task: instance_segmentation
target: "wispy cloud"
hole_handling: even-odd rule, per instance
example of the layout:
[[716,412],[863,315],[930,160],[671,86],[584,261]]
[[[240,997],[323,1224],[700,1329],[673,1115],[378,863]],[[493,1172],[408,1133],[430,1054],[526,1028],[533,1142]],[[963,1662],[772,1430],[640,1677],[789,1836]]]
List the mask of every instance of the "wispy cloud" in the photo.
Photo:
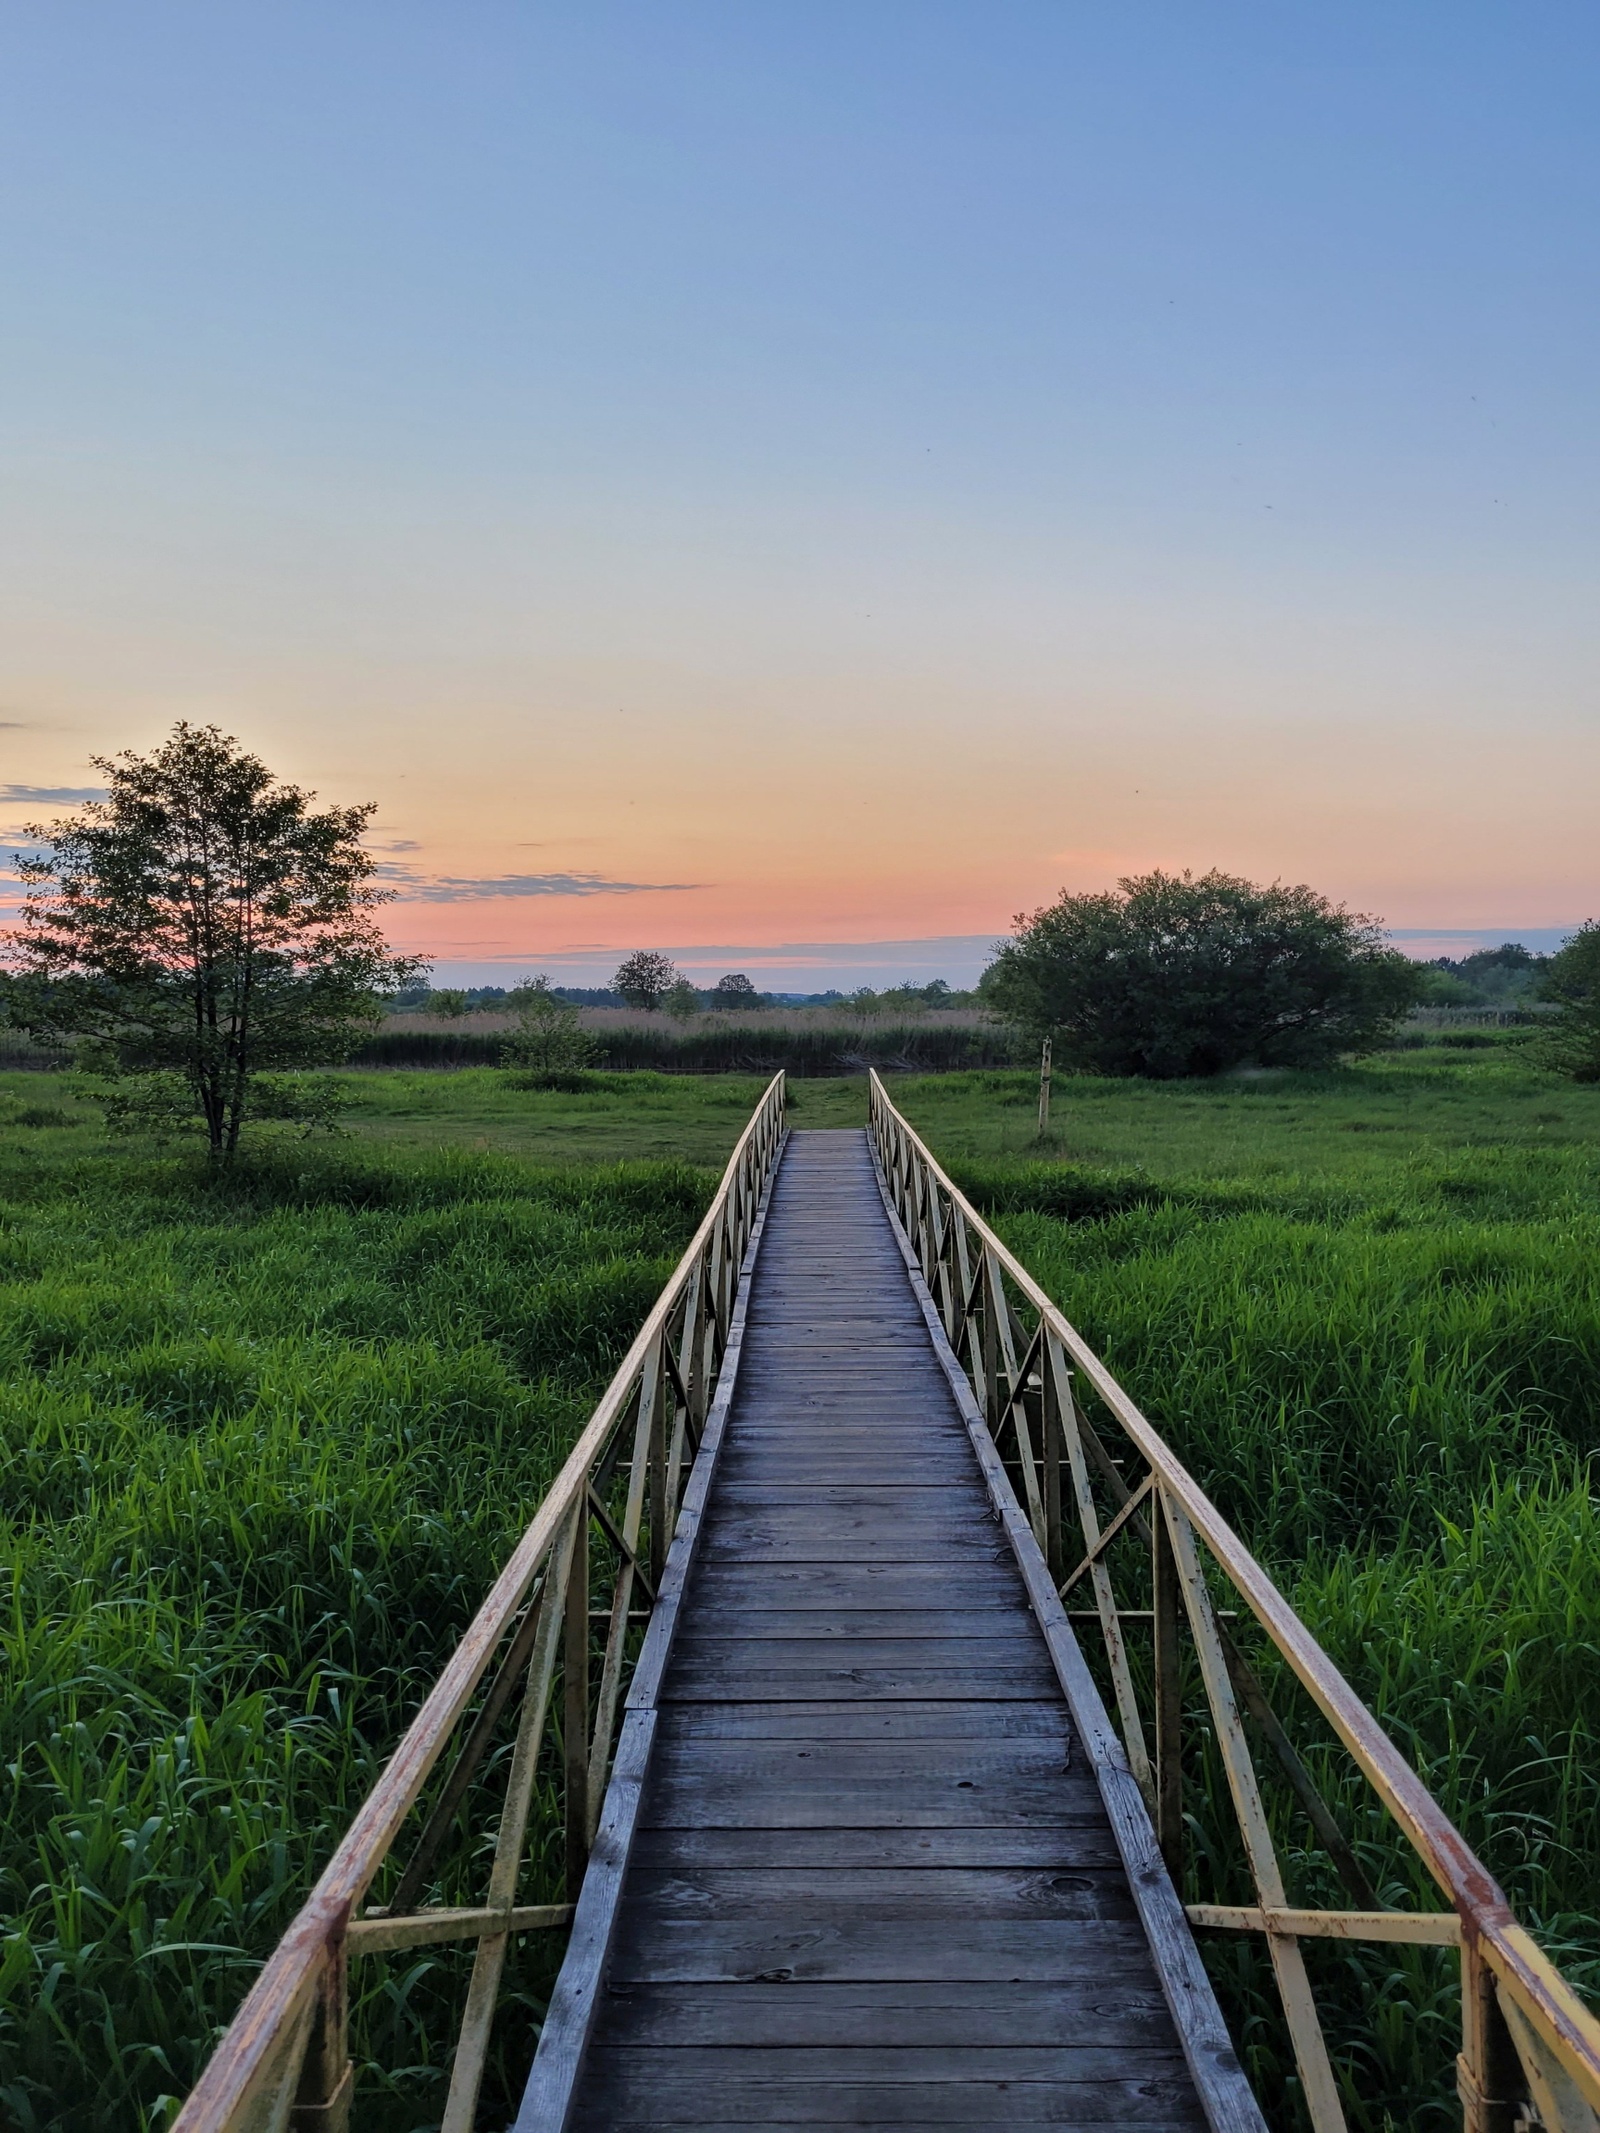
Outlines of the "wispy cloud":
[[23,803],[54,803],[69,804],[103,800],[108,790],[103,787],[52,787],[21,784],[0,784],[0,802]]
[[493,898],[582,897],[683,891],[700,884],[630,882],[590,873],[510,874],[487,878],[421,877],[414,870],[396,865],[379,865],[378,875],[392,881],[407,901],[464,902]]

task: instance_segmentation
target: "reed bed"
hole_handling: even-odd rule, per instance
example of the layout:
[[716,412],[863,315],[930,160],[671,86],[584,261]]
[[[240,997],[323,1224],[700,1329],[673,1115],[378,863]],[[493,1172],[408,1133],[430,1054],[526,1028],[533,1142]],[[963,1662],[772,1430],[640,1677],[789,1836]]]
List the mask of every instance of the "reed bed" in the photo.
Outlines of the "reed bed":
[[[623,1011],[591,1010],[584,1015],[597,1041],[597,1063],[608,1070],[654,1070],[675,1073],[773,1073],[781,1068],[796,1077],[860,1074],[868,1067],[916,1071],[946,1071],[1008,1065],[1016,1055],[1016,1042],[1008,1032],[977,1015],[931,1014],[902,1023],[740,1014],[708,1017],[678,1026],[662,1014],[629,1016]],[[500,1060],[508,1019],[484,1016],[444,1026],[399,1027],[401,1016],[363,1043],[354,1058],[358,1066],[458,1068],[491,1065]]]

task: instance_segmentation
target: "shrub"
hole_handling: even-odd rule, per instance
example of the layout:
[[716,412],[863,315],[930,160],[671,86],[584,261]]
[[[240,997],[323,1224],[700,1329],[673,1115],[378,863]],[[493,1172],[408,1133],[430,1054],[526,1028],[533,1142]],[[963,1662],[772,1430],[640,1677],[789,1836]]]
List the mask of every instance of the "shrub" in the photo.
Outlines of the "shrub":
[[1017,921],[1017,930],[984,977],[982,994],[998,1014],[1033,1037],[1052,1036],[1058,1062],[1090,1072],[1163,1078],[1212,1074],[1249,1061],[1263,1066],[1310,1067],[1380,1044],[1418,995],[1418,967],[1385,945],[1377,922],[1339,908],[1307,887],[1260,886],[1214,871],[1200,878],[1155,873],[1119,882],[1119,893],[1070,896]]
[[527,1069],[532,1075],[567,1077],[567,1081],[543,1079],[534,1086],[567,1086],[595,1056],[595,1044],[580,1027],[577,1007],[552,990],[542,974],[515,989],[509,999],[518,1017],[517,1027],[500,1045],[500,1060],[508,1067]]
[[1552,1027],[1528,1047],[1532,1059],[1582,1082],[1600,1081],[1600,921],[1586,921],[1550,961],[1540,988],[1543,997],[1558,1003],[1560,1012]]

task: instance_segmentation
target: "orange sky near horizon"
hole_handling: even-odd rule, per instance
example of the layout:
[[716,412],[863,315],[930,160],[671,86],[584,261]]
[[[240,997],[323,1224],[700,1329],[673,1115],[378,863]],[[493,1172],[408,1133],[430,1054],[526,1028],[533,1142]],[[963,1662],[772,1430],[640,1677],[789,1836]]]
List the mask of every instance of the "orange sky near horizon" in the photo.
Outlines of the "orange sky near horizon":
[[1303,882],[1396,928],[1564,928],[1600,912],[1600,435],[1593,11],[1183,9],[1162,1],[843,8],[378,9],[368,0],[238,11],[156,0],[140,11],[22,10],[0,66],[7,391],[0,401],[0,836],[42,811],[4,788],[82,788],[92,754],[155,745],[178,718],[215,723],[326,800],[374,801],[396,941],[451,965],[689,943],[893,942],[1001,933],[1019,911],[1156,866]]
[[[280,771],[331,799],[379,802],[372,842],[399,896],[387,922],[398,946],[451,962],[683,942],[842,942],[1004,932],[1018,911],[1158,865],[1303,881],[1396,927],[1562,926],[1587,916],[1595,899],[1592,743],[1572,736],[1576,774],[1553,783],[1548,758],[1508,733],[1433,720],[1185,716],[1186,706],[1096,708],[1087,690],[987,692],[955,676],[913,710],[842,685],[819,711],[806,685],[750,684],[750,710],[688,711],[681,676],[631,676],[633,705],[546,714],[479,703],[450,722],[392,696],[382,724],[328,704],[323,714],[208,695],[168,706],[192,718],[214,717]],[[159,740],[164,724],[151,703],[135,717],[80,701],[69,715],[19,722],[0,736],[4,781],[50,788],[90,782],[89,755]]]

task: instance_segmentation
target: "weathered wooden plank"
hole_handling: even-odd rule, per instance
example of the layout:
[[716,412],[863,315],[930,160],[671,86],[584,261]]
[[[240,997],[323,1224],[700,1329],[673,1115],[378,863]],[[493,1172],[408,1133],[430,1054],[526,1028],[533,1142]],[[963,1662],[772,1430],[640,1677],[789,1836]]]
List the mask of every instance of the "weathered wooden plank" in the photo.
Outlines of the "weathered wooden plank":
[[700,2044],[895,2048],[934,2044],[955,2048],[1051,2047],[1085,2032],[1101,2044],[1139,2052],[1176,2050],[1176,2037],[1164,1998],[1154,1984],[1052,1981],[1023,1987],[1009,1980],[1002,1983],[904,1982],[687,1984],[618,1983],[609,1994],[596,2026],[597,2039],[665,2049]]
[[765,1607],[836,1607],[842,1610],[858,1605],[923,1605],[962,1599],[977,1604],[1014,1603],[1019,1587],[1008,1556],[997,1556],[992,1565],[963,1561],[957,1578],[949,1566],[917,1560],[909,1563],[787,1564],[754,1569],[730,1563],[720,1564],[703,1554],[697,1564],[688,1601],[699,1620],[757,1590]]
[[[949,2133],[951,2120],[896,2116],[892,2118],[851,2116],[847,2119],[813,2119],[806,2122],[817,2128],[849,2128],[851,2133]],[[570,2121],[574,2133],[661,2133],[667,2121],[631,2116],[609,2116],[602,2121],[582,2114]],[[1179,2119],[1140,2119],[1140,2133],[1193,2133],[1204,2122],[1190,2115]],[[738,2120],[743,2133],[779,2133],[794,2121],[757,2116]],[[1011,2123],[1009,2118],[988,2117],[965,2121],[970,2127],[987,2127]],[[1082,2119],[1065,2121],[1081,2125]]]
[[1038,1697],[1041,1685],[1037,1665],[1029,1661],[984,1673],[964,1667],[950,1667],[853,1663],[845,1652],[835,1649],[833,1658],[809,1664],[767,1666],[751,1663],[736,1667],[724,1661],[702,1666],[687,1656],[679,1662],[663,1700],[704,1703],[724,1699],[739,1701],[792,1694],[811,1699],[907,1699],[921,1701],[946,1695],[968,1701],[1029,1701]]
[[[970,1447],[949,1416],[900,1387],[877,1395],[815,1408],[770,1402],[749,1419],[730,1451],[733,1461],[779,1457],[811,1461],[815,1473],[817,1450],[825,1443],[863,1452],[881,1444],[911,1457],[934,1456],[953,1467],[965,1459],[964,1472],[971,1473]],[[914,1480],[916,1469],[911,1466],[902,1478]]]
[[914,1399],[890,1396],[849,1406],[787,1413],[770,1407],[763,1410],[761,1419],[742,1431],[733,1455],[737,1458],[764,1456],[774,1452],[810,1460],[815,1472],[819,1450],[836,1447],[853,1452],[885,1447],[913,1460],[925,1453],[954,1459],[967,1456],[971,1449],[943,1417],[931,1423]]
[[[847,2119],[813,2119],[806,2122],[817,2128],[849,2128],[849,2133],[949,2133],[951,2120],[896,2116],[892,2118],[852,2115]],[[602,2121],[581,2113],[569,2122],[574,2133],[661,2133],[667,2121],[633,2116],[608,2116]],[[1140,2119],[1140,2133],[1193,2133],[1204,2122],[1188,2115],[1180,2119]],[[780,2133],[794,2121],[760,2116],[739,2118],[742,2133]],[[990,2116],[965,2122],[971,2127],[987,2127],[1011,2123],[1010,2119]],[[1065,2122],[1081,2125],[1081,2118]]]
[[986,1644],[1002,1640],[1014,1654],[1018,1638],[1026,1649],[1038,1639],[1033,1617],[1021,1604],[964,1607],[861,1607],[845,1610],[764,1608],[757,1604],[723,1609],[685,1625],[684,1650],[697,1638],[701,1644],[773,1640],[860,1644],[876,1640]]
[[1041,1798],[1039,1788],[1025,1784],[1001,1785],[954,1779],[936,1771],[900,1783],[890,1795],[884,1781],[868,1777],[844,1780],[819,1779],[814,1785],[767,1783],[755,1798],[747,1781],[731,1776],[709,1776],[699,1783],[677,1782],[653,1794],[649,1811],[653,1827],[833,1827],[845,1822],[860,1827],[943,1827],[957,1821],[993,1825],[1054,1825],[1070,1819],[1097,1820],[1103,1810],[1090,1783],[1063,1779],[1054,1795]]
[[784,1916],[837,1922],[844,1919],[952,1921],[981,1914],[991,1918],[1132,1918],[1134,1908],[1120,1864],[1100,1869],[953,1868],[910,1866],[889,1868],[755,1865],[745,1862],[733,1867],[647,1868],[639,1861],[630,1875],[629,1900],[643,1919],[696,1918],[731,1920]]
[[923,1524],[913,1533],[897,1529],[884,1534],[876,1522],[864,1517],[854,1528],[808,1535],[801,1518],[781,1527],[769,1522],[730,1522],[707,1534],[705,1544],[708,1559],[716,1562],[779,1563],[807,1561],[852,1563],[868,1559],[881,1562],[924,1561],[934,1552],[953,1568],[957,1561],[998,1562],[1006,1559],[1005,1545],[994,1540],[992,1526],[974,1534],[955,1525]]
[[1148,1945],[1136,1921],[967,1920],[959,1933],[933,1934],[898,1923],[802,1921],[723,1923],[712,1921],[651,1922],[645,1931],[625,1909],[609,1973],[617,1981],[888,1981],[1095,1982],[1106,1988],[1120,1979],[1147,1990],[1152,1977]]
[[[915,1482],[939,1486],[947,1476],[966,1483],[973,1477],[969,1443],[953,1429],[932,1429],[913,1413],[882,1409],[847,1418],[836,1414],[824,1421],[790,1421],[780,1428],[753,1430],[730,1449],[724,1471],[729,1487],[737,1487],[747,1473],[771,1480],[817,1480],[819,1469],[862,1486],[898,1487]],[[869,1483],[858,1478],[870,1466],[883,1466],[888,1479]],[[836,1459],[849,1463],[842,1469],[833,1466]]]
[[824,1459],[835,1477],[856,1489],[898,1495],[909,1469],[914,1467],[923,1487],[960,1492],[970,1482],[970,1461],[964,1462],[959,1444],[943,1451],[900,1449],[876,1433],[856,1446],[831,1440],[800,1457],[791,1450],[767,1455],[744,1451],[730,1463],[729,1485],[743,1492],[766,1488],[801,1489],[814,1479],[817,1463]]
[[[1072,2080],[1061,2056],[1013,2050],[1002,2055],[964,2054],[976,2062],[988,2059],[989,2078],[935,2080],[851,2079],[848,2064],[856,2053],[773,2053],[765,2078],[752,2067],[740,2076],[714,2063],[724,2055],[711,2051],[607,2053],[604,2074],[585,2103],[593,2124],[609,2127],[632,2121],[655,2125],[847,2124],[920,2122],[969,2127],[1019,2123],[1075,2126],[1141,2124],[1202,2126],[1180,2056],[1155,2055],[1135,2073],[1113,2071],[1104,2060],[1090,2060]],[[1021,2057],[1037,2062],[1032,2079],[1008,2076],[1005,2063]],[[925,2056],[911,2052],[894,2056],[908,2060]],[[788,2072],[783,2061],[802,2062]]]
[[942,1828],[708,1829],[653,1828],[639,1831],[634,1856],[641,1871],[692,1871],[757,1866],[815,1867],[827,1870],[849,1867],[1017,1868],[1039,1871],[1114,1866],[1121,1862],[1111,1832],[1100,1822],[1080,1822],[1030,1827],[951,1826]]
[[1071,1736],[1070,1722],[1060,1707],[1029,1698],[999,1701],[906,1698],[874,1704],[855,1699],[785,1699],[662,1704],[663,1726],[679,1726],[678,1738],[802,1739],[811,1741],[889,1739],[936,1743],[1009,1737],[1046,1737],[1065,1743]]
[[692,1729],[663,1728],[655,1749],[651,1779],[656,1787],[690,1772],[699,1782],[716,1773],[743,1785],[789,1784],[808,1778],[834,1785],[863,1783],[889,1787],[936,1782],[965,1790],[971,1785],[1033,1787],[1042,1802],[1066,1786],[1093,1786],[1092,1771],[1073,1741],[1031,1737],[947,1742],[933,1772],[926,1749],[916,1743],[871,1740],[816,1743],[764,1740],[747,1741],[693,1738]]
[[925,1477],[918,1467],[892,1482],[864,1482],[836,1468],[830,1445],[817,1447],[817,1472],[801,1480],[763,1474],[751,1482],[736,1474],[718,1480],[718,1518],[801,1508],[811,1515],[863,1513],[879,1520],[889,1512],[896,1518],[938,1516],[947,1520],[989,1519],[990,1507],[980,1480],[970,1469],[956,1481]]
[[[832,2047],[682,2046],[653,2061],[669,2084],[699,2079],[705,2087],[744,2083],[816,2089],[836,2084],[944,2087],[986,2081],[1021,2085],[1097,2083],[1126,2078],[1129,2057],[1124,2047],[1061,2041],[1043,2046],[1013,2046],[1002,2061],[993,2050],[942,2045]],[[1137,2089],[1148,2095],[1150,2083],[1170,2083],[1183,2062],[1174,2048],[1152,2050],[1141,2066]],[[617,2055],[618,2086],[650,2078],[650,2065],[624,2047]]]
[[[964,1666],[980,1672],[997,1665],[1016,1667],[1036,1658],[1042,1668],[1040,1698],[1048,1698],[1052,1684],[1045,1647],[1030,1617],[1013,1622],[1007,1614],[989,1610],[966,1636],[940,1627],[913,1611],[870,1611],[873,1620],[895,1624],[872,1631],[864,1624],[853,1628],[836,1623],[834,1635],[805,1634],[796,1626],[787,1634],[770,1632],[740,1634],[717,1620],[702,1626],[686,1624],[674,1656],[701,1664],[809,1665],[845,1654],[852,1663],[937,1665],[952,1669]],[[796,1625],[812,1618],[779,1612],[776,1620]],[[752,1613],[729,1620],[751,1621]],[[995,1629],[996,1620],[1009,1627]]]

